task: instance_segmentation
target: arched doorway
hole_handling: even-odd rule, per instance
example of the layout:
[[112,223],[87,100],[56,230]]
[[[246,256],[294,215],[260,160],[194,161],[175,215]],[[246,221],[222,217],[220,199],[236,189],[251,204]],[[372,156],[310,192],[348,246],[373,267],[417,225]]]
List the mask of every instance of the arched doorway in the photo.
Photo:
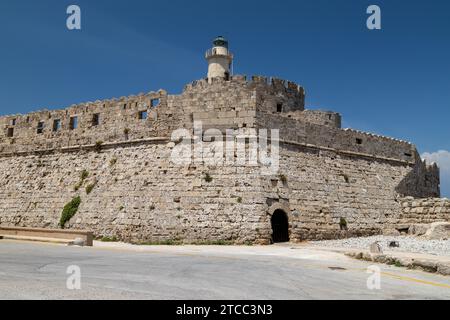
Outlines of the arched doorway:
[[272,231],[273,231],[272,235],[272,239],[273,243],[276,243],[289,242],[289,224],[287,215],[283,210],[277,209],[273,214],[271,219]]

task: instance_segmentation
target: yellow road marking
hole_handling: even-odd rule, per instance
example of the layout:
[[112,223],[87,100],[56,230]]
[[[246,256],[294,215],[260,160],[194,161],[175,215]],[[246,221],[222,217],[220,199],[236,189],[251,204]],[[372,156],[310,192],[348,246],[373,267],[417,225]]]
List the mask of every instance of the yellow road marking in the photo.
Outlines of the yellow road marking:
[[450,289],[450,285],[448,284],[432,282],[430,281],[413,278],[394,274],[385,272],[381,272],[382,275],[385,275],[405,281],[413,282],[430,285],[438,287],[442,287],[445,288]]

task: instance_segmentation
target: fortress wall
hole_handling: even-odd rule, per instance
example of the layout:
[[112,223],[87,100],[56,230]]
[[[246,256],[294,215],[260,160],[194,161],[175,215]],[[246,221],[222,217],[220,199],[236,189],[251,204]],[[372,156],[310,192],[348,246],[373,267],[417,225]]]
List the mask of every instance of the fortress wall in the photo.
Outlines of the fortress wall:
[[[397,224],[402,208],[399,197],[395,189],[412,170],[410,166],[384,161],[343,155],[333,152],[317,150],[296,145],[283,145],[281,152],[280,177],[268,178],[265,184],[266,196],[288,204],[291,235],[291,239],[298,241],[309,239],[330,239],[344,237],[378,234],[393,225]],[[341,218],[345,219],[349,230],[341,230]],[[281,180],[281,176],[285,177],[285,184]],[[277,181],[276,185],[273,180]]]
[[450,199],[437,198],[417,199],[411,197],[402,199],[402,211],[399,217],[399,227],[402,227],[406,229],[415,224],[427,224],[437,222],[450,222]]
[[[67,228],[93,230],[96,236],[116,236],[122,240],[136,242],[179,240],[188,243],[198,243],[222,240],[239,243],[260,241],[257,230],[264,228],[266,200],[262,198],[258,168],[236,166],[215,168],[193,165],[181,167],[168,162],[174,144],[163,140],[159,143],[143,143],[139,145],[121,145],[106,148],[100,152],[86,151],[56,152],[43,155],[32,155],[12,157],[0,157],[0,225],[5,226],[17,226],[57,228],[63,207],[74,197],[80,195],[82,200],[78,213],[67,223]],[[80,182],[80,175],[83,170],[88,170],[89,176],[77,191],[73,188]],[[90,194],[86,194],[86,187],[94,182],[95,186]],[[211,176],[211,181],[206,181],[206,172]]]
[[341,128],[341,116],[339,113],[333,112],[314,110],[305,110],[300,113],[296,113],[288,114],[288,117],[290,117],[301,121],[313,123],[319,125],[335,128]]
[[418,159],[416,150],[413,144],[402,141],[352,130],[346,130],[329,127],[303,121],[274,114],[257,113],[257,126],[260,128],[271,128],[280,130],[280,139],[284,141],[289,141],[302,144],[313,145],[324,148],[329,148],[344,152],[355,153],[376,157],[393,159],[404,162],[415,164]]
[[188,85],[180,96],[172,96],[173,104],[178,106],[183,109],[183,114],[190,115],[191,120],[187,122],[187,126],[191,128],[194,120],[202,123],[204,129],[212,128],[219,129],[231,129],[247,127],[253,127],[254,125],[256,98],[254,90],[250,87],[246,81],[242,80],[225,81],[221,79],[213,79],[213,83],[209,83],[205,80],[200,80]]
[[[196,81],[186,86],[181,95],[168,95],[164,90],[115,99],[83,103],[59,110],[45,110],[24,115],[17,115],[0,117],[0,154],[14,153],[92,144],[99,142],[114,142],[152,137],[168,137],[175,130],[181,128],[192,128],[193,121],[202,121],[205,128],[227,129],[249,127],[255,127],[256,101],[266,99],[265,108],[276,110],[278,103],[282,103],[283,113],[304,108],[304,89],[293,83],[276,79],[269,79],[261,77],[252,77],[248,82],[245,76],[234,76],[230,82],[220,79],[213,79],[213,83],[203,80]],[[72,130],[70,120],[76,116],[79,125]],[[147,119],[139,119],[139,114],[143,111],[147,112]],[[100,123],[96,126],[93,122],[94,115],[98,115]],[[60,120],[60,128],[54,129],[56,120]],[[38,133],[38,128],[41,123],[42,129]]]
[[[337,113],[304,111],[304,89],[294,83],[260,77],[234,76],[231,80],[213,79],[212,84],[203,79],[189,84],[181,95],[168,95],[165,91],[74,106],[64,110],[38,112],[22,116],[1,117],[0,150],[0,225],[56,228],[64,205],[77,195],[81,195],[82,203],[76,216],[68,224],[69,228],[93,230],[97,236],[115,236],[122,240],[135,242],[175,240],[190,243],[217,241],[268,243],[271,237],[270,210],[275,206],[284,207],[289,215],[292,240],[331,238],[379,233],[404,221],[400,196],[439,197],[439,169],[422,162],[414,145],[403,141],[347,129],[340,129],[340,117]],[[280,173],[273,176],[262,176],[259,168],[242,166],[214,167],[193,164],[181,167],[168,162],[175,143],[169,142],[172,131],[182,128],[192,129],[194,121],[202,121],[203,129],[280,128],[281,152]],[[89,177],[78,190],[73,189],[80,181],[80,175],[83,170],[89,171]],[[79,116],[79,127],[73,131],[69,129],[70,117]],[[51,132],[54,119],[61,119],[62,128],[57,132]],[[92,126],[93,114],[100,114],[100,126]],[[138,120],[139,111],[148,111],[148,120]],[[39,120],[45,124],[42,134],[36,134]],[[341,217],[348,223],[348,230],[340,230]],[[86,194],[86,186],[95,183],[92,194]],[[6,137],[11,126],[14,130],[14,137]],[[100,149],[92,146],[98,141],[104,142]],[[159,99],[159,105],[151,106],[154,99]]]
[[[22,152],[90,144],[94,144],[99,141],[106,142],[139,139],[146,137],[166,136],[175,128],[181,127],[184,120],[181,110],[174,109],[168,104],[167,93],[161,90],[159,92],[139,95],[76,105],[63,110],[45,111],[36,112],[25,115],[20,115],[0,117],[0,153]],[[72,117],[78,117],[78,127],[71,131],[70,124]],[[139,120],[140,111],[145,111],[149,114],[147,120]],[[93,121],[94,114],[99,114],[100,124],[95,126]],[[61,129],[54,131],[55,120],[60,120]],[[43,123],[42,134],[37,133],[39,122]],[[12,138],[7,136],[10,129],[14,130]],[[152,106],[152,102],[159,105]]]

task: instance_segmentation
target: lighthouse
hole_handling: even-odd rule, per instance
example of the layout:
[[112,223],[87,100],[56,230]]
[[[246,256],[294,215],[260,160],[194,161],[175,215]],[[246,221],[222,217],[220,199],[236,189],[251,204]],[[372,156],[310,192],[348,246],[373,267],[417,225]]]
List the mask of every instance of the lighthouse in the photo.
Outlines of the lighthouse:
[[233,57],[228,48],[228,41],[224,37],[220,36],[213,40],[213,47],[207,51],[205,56],[208,62],[208,81],[211,82],[213,78],[222,78],[228,80],[231,74],[230,70],[232,65]]

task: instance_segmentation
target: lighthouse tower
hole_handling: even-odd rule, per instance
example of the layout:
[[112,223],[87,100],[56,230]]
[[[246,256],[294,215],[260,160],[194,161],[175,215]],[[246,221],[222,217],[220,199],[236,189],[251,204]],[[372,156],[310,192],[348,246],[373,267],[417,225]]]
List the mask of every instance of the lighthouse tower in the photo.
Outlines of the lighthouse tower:
[[213,48],[209,49],[206,53],[206,58],[208,62],[208,81],[211,82],[213,78],[223,78],[228,80],[230,76],[230,71],[233,59],[233,55],[229,52],[228,47],[228,41],[224,37],[220,36],[213,41]]

